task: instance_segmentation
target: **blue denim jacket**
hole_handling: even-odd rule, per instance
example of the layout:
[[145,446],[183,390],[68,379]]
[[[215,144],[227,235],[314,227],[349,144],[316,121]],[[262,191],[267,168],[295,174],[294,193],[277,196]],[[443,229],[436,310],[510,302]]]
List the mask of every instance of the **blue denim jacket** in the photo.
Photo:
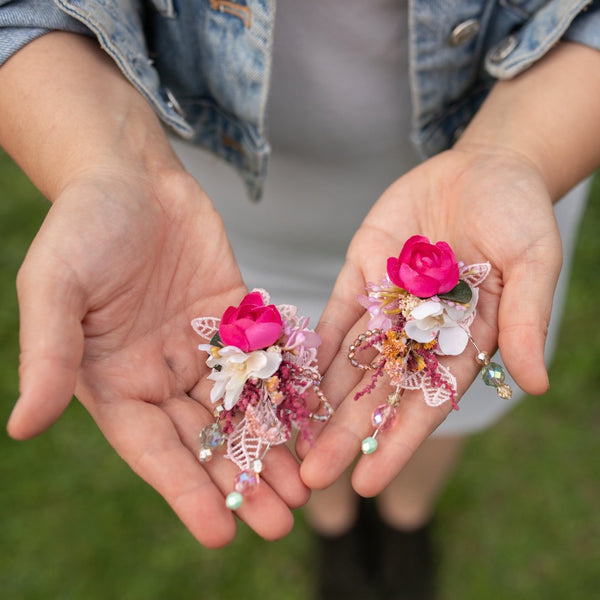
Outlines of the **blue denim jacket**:
[[[147,98],[163,121],[181,136],[208,148],[233,164],[241,174],[253,199],[260,198],[269,152],[265,121],[276,0],[53,0],[0,0],[0,64],[25,44],[51,30],[65,30],[95,36],[132,84]],[[425,157],[449,147],[468,123],[496,79],[512,78],[540,58],[561,38],[600,48],[600,0],[408,0],[411,53],[410,71],[414,110],[413,142]]]

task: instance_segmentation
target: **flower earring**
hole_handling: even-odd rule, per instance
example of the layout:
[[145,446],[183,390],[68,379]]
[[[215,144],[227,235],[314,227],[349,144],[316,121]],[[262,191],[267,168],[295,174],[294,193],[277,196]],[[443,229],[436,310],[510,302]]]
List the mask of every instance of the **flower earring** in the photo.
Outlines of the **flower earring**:
[[[475,317],[478,298],[478,287],[490,273],[490,263],[466,264],[457,261],[455,254],[448,244],[442,241],[432,244],[427,237],[416,235],[407,240],[398,257],[390,257],[387,262],[387,275],[378,283],[367,283],[367,296],[357,298],[371,316],[367,331],[360,335],[349,347],[348,358],[356,368],[373,371],[370,383],[355,395],[355,400],[374,390],[380,377],[386,375],[394,389],[385,403],[377,406],[372,414],[373,434],[362,441],[361,449],[365,455],[377,450],[379,433],[391,428],[396,418],[396,409],[405,390],[421,390],[428,405],[436,407],[450,400],[454,409],[458,410],[456,380],[450,369],[439,362],[438,357],[461,355],[470,341],[477,353],[476,360],[481,366],[481,375],[486,384],[496,388],[499,398],[510,398],[512,394],[501,365],[490,361],[489,355],[478,348],[470,334],[470,327]],[[370,348],[377,350],[377,357],[368,364],[358,361],[358,354]]]
[[[321,377],[317,368],[316,351],[322,340],[308,325],[308,318],[298,316],[295,305],[269,305],[269,295],[263,290],[252,290],[237,307],[229,307],[220,319],[212,317],[203,317],[192,320],[193,330],[210,343],[198,345],[200,350],[208,353],[206,364],[212,369],[208,378],[214,382],[210,396],[215,408],[215,422],[205,427],[200,433],[199,459],[202,463],[211,460],[215,451],[221,446],[226,445],[226,457],[239,467],[239,471],[234,480],[234,489],[226,498],[227,507],[234,511],[241,506],[244,498],[258,489],[265,455],[272,446],[283,444],[290,439],[292,427],[298,428],[304,437],[309,437],[308,424],[310,420],[327,421],[334,411],[320,388]],[[313,413],[307,407],[307,397],[311,387],[320,400],[320,410]]]

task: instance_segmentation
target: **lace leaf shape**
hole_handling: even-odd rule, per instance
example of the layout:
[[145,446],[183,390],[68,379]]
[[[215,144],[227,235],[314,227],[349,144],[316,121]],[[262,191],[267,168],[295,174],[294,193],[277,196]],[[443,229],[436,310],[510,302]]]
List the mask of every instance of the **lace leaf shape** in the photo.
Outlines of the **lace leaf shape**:
[[292,323],[292,325],[296,326],[298,321],[297,316],[298,307],[290,304],[281,304],[276,307],[284,321],[288,321]]
[[486,279],[490,272],[491,266],[489,262],[484,263],[480,263],[464,266],[460,272],[460,279],[466,282],[470,287],[477,287]]
[[250,468],[252,461],[263,456],[270,447],[269,443],[261,437],[250,434],[246,426],[246,419],[244,418],[238,424],[233,431],[228,437],[227,442],[227,452],[225,456],[235,464],[242,471]]
[[451,399],[456,394],[457,388],[456,379],[449,368],[439,363],[437,371],[441,377],[441,381],[446,385],[434,385],[428,373],[424,370],[412,372],[402,381],[401,387],[405,389],[415,390],[422,389],[425,400],[428,405],[433,407],[438,406]]
[[249,469],[253,460],[258,458],[262,459],[267,450],[273,446],[287,442],[289,438],[289,433],[277,417],[273,404],[267,397],[263,396],[255,407],[249,406],[246,410],[244,418],[237,424],[232,432],[228,437],[226,457],[236,464],[241,470]]
[[209,341],[211,340],[218,331],[220,320],[220,318],[210,317],[198,317],[200,318],[195,318],[191,321],[191,325],[195,332],[201,337]]

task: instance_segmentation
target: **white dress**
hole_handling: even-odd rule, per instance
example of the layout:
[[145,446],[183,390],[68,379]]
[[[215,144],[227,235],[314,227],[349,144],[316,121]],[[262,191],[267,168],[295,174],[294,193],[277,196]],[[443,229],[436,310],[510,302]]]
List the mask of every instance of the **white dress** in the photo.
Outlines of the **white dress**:
[[[224,219],[232,246],[248,287],[267,288],[275,303],[294,303],[316,325],[344,260],[347,245],[373,203],[392,182],[419,162],[409,141],[411,106],[408,79],[407,3],[403,0],[302,0],[278,0],[269,106],[269,138],[273,149],[263,199],[255,205],[248,200],[242,183],[231,167],[202,150],[174,140],[174,145],[185,165],[207,192]],[[443,435],[463,434],[483,429],[499,419],[522,396],[513,381],[509,381],[515,391],[510,401],[500,399],[478,379],[460,402],[460,410],[452,413],[435,433]],[[561,201],[556,209],[564,247],[565,262],[557,293],[547,347],[548,360],[556,339],[577,227],[587,196],[588,184],[582,184]]]

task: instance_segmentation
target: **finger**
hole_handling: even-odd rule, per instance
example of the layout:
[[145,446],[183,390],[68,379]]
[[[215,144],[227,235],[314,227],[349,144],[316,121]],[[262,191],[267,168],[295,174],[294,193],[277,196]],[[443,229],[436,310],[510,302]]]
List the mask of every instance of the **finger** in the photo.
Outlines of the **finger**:
[[[178,399],[172,399],[159,406],[121,399],[117,402],[85,404],[108,440],[138,475],[144,479],[162,495],[183,522],[204,546],[217,547],[230,543],[236,533],[231,511],[225,505],[225,496],[233,490],[234,479],[239,470],[233,463],[217,453],[210,462],[200,463],[197,456],[200,446],[198,434],[204,426],[214,421],[204,409],[190,399],[185,403]],[[269,540],[278,539],[289,533],[293,525],[293,517],[287,505],[269,485],[269,480],[265,479],[254,494],[246,496],[236,514],[260,535]],[[269,460],[264,467],[278,473],[278,468],[272,469]],[[172,421],[171,414],[176,414],[177,426]],[[302,493],[306,496],[306,489],[302,485]],[[131,426],[124,428],[129,420]]]
[[544,360],[544,348],[552,307],[553,295],[557,282],[561,264],[561,249],[554,244],[539,246],[530,251],[529,255],[505,272],[505,284],[500,303],[498,320],[499,330],[499,345],[503,360],[507,368],[520,387],[528,394],[541,394],[547,391],[549,383]]
[[[392,388],[384,381],[373,379],[374,371],[361,369],[351,363],[348,356],[348,348],[357,336],[365,330],[365,319],[361,319],[348,334],[343,343],[345,350],[340,351],[333,360],[324,378],[323,389],[331,400],[335,410],[330,422],[321,427],[317,439],[309,448],[298,447],[299,454],[304,457],[301,472],[302,479],[312,489],[321,489],[328,486],[343,473],[352,462],[360,449],[361,441],[369,434],[372,410],[386,399]],[[368,363],[372,356],[365,359],[358,352],[354,359],[362,364]],[[372,394],[365,394],[364,390],[374,386],[377,385]]]
[[[318,354],[319,368],[323,376],[321,388],[334,410],[340,404],[352,388],[363,376],[358,370],[351,367],[347,360],[347,347],[353,334],[357,335],[366,328],[368,318],[365,308],[358,303],[357,296],[364,289],[365,281],[360,269],[353,261],[347,260],[339,275],[330,298],[324,310],[316,330],[323,341]],[[296,452],[302,460],[313,447],[315,439],[330,422],[316,422],[311,425],[311,434],[310,439],[299,437],[296,446]]]
[[452,409],[449,403],[436,407],[428,406],[424,401],[420,392],[406,393],[397,409],[396,420],[393,427],[378,436],[378,447],[374,453],[360,456],[352,475],[352,486],[358,494],[365,497],[375,496],[388,486],[409,461],[420,446],[443,421]]
[[[341,403],[329,423],[325,426],[308,451],[302,462],[300,473],[305,484],[312,489],[324,489],[333,483],[352,463],[360,451],[360,443],[370,432],[370,416],[373,409],[376,405],[376,398],[369,398],[362,402],[354,402],[352,393],[345,401]],[[358,386],[353,392],[359,390]]]
[[184,446],[171,420],[159,406],[130,399],[121,398],[117,401],[94,402],[87,394],[78,390],[78,395],[109,442],[134,471],[162,495],[184,524],[201,544],[210,548],[225,546],[234,538],[236,529],[235,520],[231,512],[226,508],[223,494],[190,450]]
[[365,317],[359,320],[346,335],[339,344],[338,351],[324,373],[321,388],[334,410],[334,416],[328,422],[317,422],[312,424],[310,429],[311,435],[310,439],[299,438],[296,445],[296,451],[299,457],[304,460],[306,456],[315,446],[315,440],[319,438],[323,430],[328,428],[340,419],[335,417],[335,412],[339,411],[346,397],[349,404],[353,403],[352,397],[349,397],[354,387],[359,385],[364,375],[364,371],[353,366],[348,359],[348,349],[353,339],[366,329],[367,318]]
[[65,267],[57,266],[46,260],[38,260],[34,251],[24,263],[17,279],[17,285],[20,315],[20,397],[13,410],[7,428],[10,435],[18,439],[27,439],[40,433],[57,420],[69,403],[74,391],[77,371],[81,362],[83,350],[83,335],[81,320],[84,313],[84,300],[79,287]]

